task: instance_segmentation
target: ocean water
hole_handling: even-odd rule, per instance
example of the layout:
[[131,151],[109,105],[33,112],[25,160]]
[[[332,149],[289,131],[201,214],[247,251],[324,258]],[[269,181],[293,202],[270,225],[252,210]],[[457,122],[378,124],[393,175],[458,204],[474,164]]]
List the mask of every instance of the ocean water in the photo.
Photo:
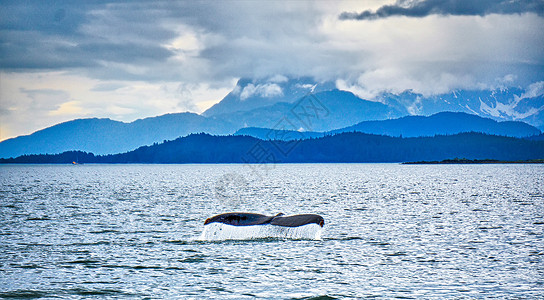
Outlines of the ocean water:
[[[544,297],[544,165],[410,165],[388,164],[287,164],[280,165],[49,165],[0,166],[0,298],[49,298],[224,299],[324,299],[375,298],[438,299],[511,298],[532,299]],[[274,215],[280,212],[287,214],[316,213],[326,218],[321,239],[260,238],[245,240],[197,240],[202,233],[205,219],[218,213],[243,211]]]

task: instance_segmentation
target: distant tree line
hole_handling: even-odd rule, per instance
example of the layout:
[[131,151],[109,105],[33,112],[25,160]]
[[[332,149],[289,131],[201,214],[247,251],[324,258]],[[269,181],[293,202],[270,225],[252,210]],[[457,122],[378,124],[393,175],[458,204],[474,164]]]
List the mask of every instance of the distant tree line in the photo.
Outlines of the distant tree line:
[[352,132],[322,137],[291,141],[266,141],[247,136],[214,136],[207,134],[194,134],[174,140],[142,147],[126,153],[99,156],[81,151],[70,151],[59,154],[25,155],[16,158],[0,159],[0,163],[117,163],[309,163],[358,162],[391,162],[436,161],[461,157],[473,160],[482,160],[486,159],[508,161],[544,159],[544,141],[522,139],[478,133],[466,133],[428,137],[406,138],[367,134]]

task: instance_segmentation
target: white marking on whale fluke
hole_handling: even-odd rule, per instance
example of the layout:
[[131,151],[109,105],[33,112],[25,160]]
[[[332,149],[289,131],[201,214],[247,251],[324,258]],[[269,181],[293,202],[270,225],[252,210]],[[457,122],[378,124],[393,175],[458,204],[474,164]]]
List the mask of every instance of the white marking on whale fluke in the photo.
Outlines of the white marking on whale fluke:
[[197,240],[202,241],[240,240],[246,240],[266,238],[306,239],[317,240],[321,240],[323,228],[316,224],[308,224],[296,227],[288,227],[272,225],[268,224],[264,225],[240,226],[235,226],[214,222],[204,226],[204,230]]

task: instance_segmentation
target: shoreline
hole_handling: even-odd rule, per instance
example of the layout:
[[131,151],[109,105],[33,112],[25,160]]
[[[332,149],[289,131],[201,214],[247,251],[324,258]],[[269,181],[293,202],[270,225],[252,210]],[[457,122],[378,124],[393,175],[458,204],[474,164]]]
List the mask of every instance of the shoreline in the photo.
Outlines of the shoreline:
[[475,160],[467,159],[459,159],[447,159],[440,161],[427,161],[405,162],[401,163],[406,165],[425,164],[544,164],[544,159],[522,160],[509,161],[507,160],[482,159],[473,159]]

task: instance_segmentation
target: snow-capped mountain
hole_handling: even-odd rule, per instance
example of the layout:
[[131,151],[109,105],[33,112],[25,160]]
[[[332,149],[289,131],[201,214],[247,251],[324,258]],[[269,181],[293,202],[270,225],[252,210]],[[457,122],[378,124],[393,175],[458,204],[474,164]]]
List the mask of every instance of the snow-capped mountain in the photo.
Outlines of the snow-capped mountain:
[[279,75],[266,79],[261,79],[257,80],[244,78],[240,79],[235,87],[226,97],[203,113],[206,117],[244,111],[249,111],[253,109],[268,106],[280,102],[291,103],[311,92],[315,93],[335,89],[335,84],[332,82],[318,82],[310,77],[292,78]]
[[544,130],[544,81],[533,84],[526,89],[516,88],[505,88],[494,90],[459,90],[449,93],[430,96],[426,97],[422,95],[408,91],[397,95],[388,93],[381,94],[377,100],[392,107],[405,110],[406,114],[417,115],[429,115],[444,111],[449,111],[464,112],[477,115],[484,117],[489,117],[499,121],[522,121]]
[[[525,89],[517,87],[495,89],[469,90],[456,90],[449,93],[427,96],[411,91],[406,91],[399,94],[385,93],[380,94],[374,99],[363,99],[382,103],[388,106],[391,112],[390,117],[398,117],[404,115],[430,115],[445,111],[462,112],[490,118],[500,121],[522,121],[544,130],[544,80],[531,85]],[[258,80],[252,79],[240,79],[235,87],[225,98],[203,113],[206,117],[241,113],[272,106],[278,103],[292,103],[311,92],[315,94],[336,89],[334,82],[319,82],[310,77],[290,78],[278,75],[267,79]],[[370,118],[362,118],[358,121],[368,120]],[[341,106],[334,109],[341,110]]]

